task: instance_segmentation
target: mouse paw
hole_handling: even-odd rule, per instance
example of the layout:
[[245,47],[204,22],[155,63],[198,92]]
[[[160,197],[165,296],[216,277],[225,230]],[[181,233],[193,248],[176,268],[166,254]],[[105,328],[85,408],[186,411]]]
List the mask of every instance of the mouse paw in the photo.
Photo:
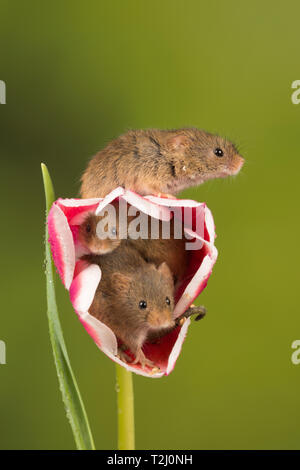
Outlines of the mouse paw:
[[185,322],[187,318],[193,315],[196,315],[195,321],[198,321],[203,318],[206,314],[206,308],[203,306],[195,306],[194,304],[189,307],[189,309],[176,319],[176,325],[182,326]]
[[195,321],[198,321],[206,316],[207,311],[205,307],[203,306],[195,306],[194,305],[192,314],[197,314],[196,318],[195,316]]
[[147,366],[151,368],[155,368],[155,364],[150,360],[146,358],[142,350],[139,350],[136,354],[135,360],[131,363],[134,364],[140,363],[143,369]]
[[117,357],[122,361],[126,363],[130,363],[132,362],[132,358],[124,351],[127,349],[125,345],[123,345],[118,348]]

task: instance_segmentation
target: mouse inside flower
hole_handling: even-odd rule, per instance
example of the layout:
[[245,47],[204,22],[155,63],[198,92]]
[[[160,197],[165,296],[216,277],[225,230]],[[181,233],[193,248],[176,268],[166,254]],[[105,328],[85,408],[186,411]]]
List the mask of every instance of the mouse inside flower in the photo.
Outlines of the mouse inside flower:
[[[136,250],[131,247],[124,246],[118,248],[112,252],[104,255],[87,255],[82,258],[90,264],[97,264],[100,268],[102,273],[101,280],[96,291],[89,313],[105,324],[114,332],[116,336],[134,356],[133,364],[141,363],[142,367],[153,367],[154,363],[146,357],[142,349],[144,344],[148,340],[152,341],[165,334],[176,326],[173,318],[174,302],[174,286],[172,273],[165,262],[158,267],[145,261]],[[129,356],[120,348],[119,357],[126,362],[131,362]]]
[[101,255],[109,253],[117,248],[121,243],[119,228],[118,217],[114,217],[108,213],[110,212],[104,209],[103,214],[97,215],[93,212],[89,212],[79,227],[78,234],[78,239],[84,246],[88,248],[91,253]]

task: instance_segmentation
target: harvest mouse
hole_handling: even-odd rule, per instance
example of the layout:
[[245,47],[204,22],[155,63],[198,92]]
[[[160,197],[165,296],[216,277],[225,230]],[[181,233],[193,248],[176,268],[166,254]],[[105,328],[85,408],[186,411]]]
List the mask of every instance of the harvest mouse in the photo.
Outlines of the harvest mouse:
[[110,252],[117,248],[121,243],[121,235],[122,231],[120,227],[119,220],[118,204],[112,203],[113,214],[107,210],[103,210],[100,215],[96,215],[93,211],[86,214],[84,219],[81,223],[78,230],[78,238],[80,242],[94,254],[102,255]]
[[183,129],[167,130],[152,129],[144,130],[131,130],[113,140],[102,150],[97,153],[90,161],[81,179],[81,196],[84,198],[103,197],[115,188],[121,186],[136,192],[141,195],[166,193],[173,195],[186,188],[201,184],[207,180],[237,174],[241,168],[244,162],[233,143],[221,137],[196,128],[181,128]]
[[[102,255],[87,255],[82,258],[101,267],[102,274],[101,281],[98,286],[89,313],[111,328],[114,333],[135,356],[134,364],[140,362],[143,367],[148,366],[153,367],[153,363],[145,357],[142,348],[146,340],[154,334],[162,334],[175,326],[175,322],[172,317],[174,306],[174,300],[173,296],[174,290],[173,278],[167,264],[163,263],[158,267],[145,261],[136,250],[129,246],[120,247],[110,253]],[[126,356],[119,350],[122,359],[126,361]]]

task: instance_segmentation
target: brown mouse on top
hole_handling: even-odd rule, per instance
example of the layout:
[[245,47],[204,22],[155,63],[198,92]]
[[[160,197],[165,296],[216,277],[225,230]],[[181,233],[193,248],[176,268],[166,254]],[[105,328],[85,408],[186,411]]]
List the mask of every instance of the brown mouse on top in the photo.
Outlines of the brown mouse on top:
[[[93,301],[89,313],[97,318],[111,329],[127,349],[128,347],[135,357],[133,364],[140,362],[142,366],[153,367],[153,363],[146,358],[142,350],[143,344],[152,336],[163,334],[175,327],[175,322],[172,316],[174,305],[173,291],[174,287],[172,276],[166,263],[162,263],[157,269],[153,264],[145,262],[137,251],[127,246],[118,248],[110,253],[103,255],[87,255],[83,258],[90,263],[98,264],[102,272],[102,276]],[[123,360],[129,359],[120,348],[119,353]]]
[[186,188],[201,184],[207,180],[237,174],[244,162],[233,143],[221,137],[196,128],[182,128],[184,129],[166,130],[153,129],[143,130],[131,130],[112,141],[92,158],[82,176],[81,193],[82,198],[103,197],[115,188],[121,186],[136,192],[142,195],[167,193],[173,195]]

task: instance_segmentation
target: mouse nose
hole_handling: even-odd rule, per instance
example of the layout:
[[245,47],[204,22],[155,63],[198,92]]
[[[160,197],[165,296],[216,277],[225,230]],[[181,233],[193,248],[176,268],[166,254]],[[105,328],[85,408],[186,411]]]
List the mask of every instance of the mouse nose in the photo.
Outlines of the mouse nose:
[[174,321],[169,310],[159,311],[161,310],[156,310],[151,312],[148,318],[149,323],[152,327],[161,328],[166,328],[170,326],[174,323]]
[[237,154],[234,156],[233,163],[232,174],[234,175],[238,173],[242,167],[245,161],[244,158]]

